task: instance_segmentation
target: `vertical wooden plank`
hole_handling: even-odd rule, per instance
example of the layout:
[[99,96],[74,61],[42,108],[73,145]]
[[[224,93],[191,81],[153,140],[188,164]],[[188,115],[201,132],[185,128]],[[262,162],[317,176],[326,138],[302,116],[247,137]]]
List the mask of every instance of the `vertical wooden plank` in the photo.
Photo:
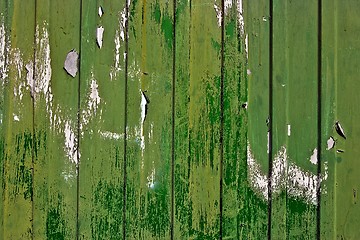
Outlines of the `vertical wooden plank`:
[[[81,57],[80,61],[81,69],[81,78],[80,147],[81,157],[80,161],[79,204],[79,239],[122,239],[123,233],[123,172],[125,117],[125,61],[124,57],[125,47],[125,38],[126,4],[124,0],[115,1],[82,1]],[[103,30],[103,36],[97,37],[97,32]],[[102,45],[99,44],[102,39]]]
[[9,50],[10,44],[9,37],[9,29],[8,6],[8,1],[1,1],[0,4],[0,171],[1,175],[0,182],[1,189],[0,194],[1,203],[0,206],[0,236],[4,237],[4,186],[4,179],[5,145],[5,128],[4,123],[5,105],[5,84],[8,79],[8,72]]
[[36,53],[34,79],[32,91],[35,101],[35,133],[36,141],[34,175],[35,190],[34,195],[34,239],[75,239],[76,235],[77,211],[77,187],[78,141],[78,126],[77,122],[79,73],[72,77],[64,69],[64,63],[69,51],[73,49],[79,53],[80,47],[80,0],[75,1],[69,0],[61,1],[37,0],[36,19]]
[[[326,216],[332,213],[332,221],[330,226],[323,226],[323,231],[330,228],[332,234],[331,238],[342,239],[356,239],[360,234],[358,223],[360,209],[359,204],[359,193],[360,189],[359,184],[360,179],[358,174],[359,164],[358,158],[359,154],[358,141],[358,137],[360,133],[360,128],[358,123],[360,98],[358,93],[360,88],[360,84],[358,80],[359,72],[360,41],[357,35],[360,29],[359,5],[357,1],[349,1],[345,2],[335,1],[332,9],[323,3],[324,19],[323,32],[328,34],[325,24],[325,20],[331,16],[331,23],[333,28],[332,37],[328,40],[324,37],[323,51],[324,61],[324,74],[328,73],[330,67],[334,76],[330,78],[324,78],[324,85],[329,81],[333,81],[333,88],[324,89],[324,93],[328,90],[333,90],[335,94],[332,104],[328,108],[324,107],[324,111],[332,111],[334,119],[326,119],[327,115],[323,114],[324,128],[332,128],[330,134],[337,140],[334,148],[329,150],[329,154],[335,154],[335,158],[329,158],[329,180],[326,184],[330,196],[322,195],[323,202],[330,200],[333,205],[324,205],[322,209],[323,223],[326,223]],[[334,128],[334,121],[339,121],[345,135],[346,139],[339,134]],[[324,144],[329,136],[324,136]],[[326,102],[326,95],[324,95],[324,105]],[[336,161],[330,165],[331,159]],[[341,149],[345,152],[336,152]],[[326,63],[330,64],[327,68]]]
[[244,14],[242,2],[238,1],[225,2],[224,9],[224,79],[224,87],[224,101],[223,106],[224,110],[223,147],[224,145],[223,154],[223,216],[222,223],[223,225],[221,234],[223,239],[238,239],[247,238],[248,232],[244,231],[245,227],[248,222],[245,216],[251,207],[246,205],[247,199],[253,197],[246,193],[249,187],[247,179],[247,115],[247,57],[245,45],[246,33],[244,27]]
[[318,113],[318,63],[318,2],[310,1],[297,2],[293,1],[274,1],[273,13],[273,92],[273,101],[272,172],[272,190],[273,194],[272,205],[272,238],[304,238],[315,239],[317,234],[317,194],[318,180],[317,175],[318,165]]
[[[320,157],[322,163],[321,176],[327,176],[327,179],[321,183],[321,187],[320,210],[320,235],[321,239],[337,239],[336,232],[336,193],[337,185],[335,177],[337,161],[342,159],[340,154],[338,159],[337,159],[336,146],[333,147],[332,139],[337,139],[338,137],[334,127],[336,110],[337,106],[336,99],[336,81],[338,77],[337,64],[338,44],[337,46],[338,30],[338,16],[337,0],[332,1],[328,1],[322,5],[322,40],[321,44],[322,52],[322,71],[321,98],[322,109],[321,116],[321,141],[322,149]],[[328,146],[328,140],[330,140]]]
[[170,239],[171,195],[171,157],[172,123],[172,86],[173,40],[173,1],[166,1],[149,0],[145,1],[130,1],[129,21],[128,82],[127,97],[128,95],[127,117],[126,180],[126,237],[130,239]]
[[269,126],[268,122],[269,116],[269,74],[270,70],[269,61],[269,32],[270,22],[268,1],[259,1],[255,4],[251,1],[245,1],[243,9],[245,17],[245,52],[248,64],[246,71],[248,79],[248,113],[247,152],[246,165],[242,164],[240,171],[246,171],[247,176],[239,180],[241,184],[241,197],[244,204],[241,213],[241,223],[240,234],[241,238],[260,239],[266,239],[268,231],[268,200],[269,148]]
[[[34,45],[35,7],[34,2],[8,1],[7,9],[9,21],[8,26],[11,30],[8,41],[4,39],[4,43],[9,47],[8,52],[9,60],[5,63],[8,67],[8,77],[4,79],[4,108],[2,124],[4,128],[3,171],[3,186],[4,194],[2,199],[3,203],[3,234],[1,238],[6,239],[27,239],[31,238],[32,232],[32,220],[33,216],[32,208],[33,186],[32,161],[33,143],[33,104],[27,80],[27,74],[25,66],[33,61],[34,53],[33,43]],[[23,19],[28,19],[24,23]]]
[[181,238],[200,239],[212,239],[219,238],[220,232],[220,128],[220,110],[221,54],[221,1],[208,1],[194,1],[178,3],[177,14],[177,32],[175,36],[179,37],[176,41],[176,90],[175,94],[176,102],[176,116],[175,120],[176,132],[175,138],[176,144],[175,152],[176,156],[175,161],[175,197],[175,239]]
[[190,176],[190,169],[191,159],[189,153],[189,111],[188,107],[189,103],[189,90],[190,68],[189,64],[190,56],[190,1],[176,0],[176,10],[175,15],[176,19],[175,32],[175,104],[175,111],[174,124],[175,130],[174,157],[175,161],[174,182],[174,239],[188,239],[192,233],[191,234],[192,222],[192,200],[190,197],[190,184],[189,180]]

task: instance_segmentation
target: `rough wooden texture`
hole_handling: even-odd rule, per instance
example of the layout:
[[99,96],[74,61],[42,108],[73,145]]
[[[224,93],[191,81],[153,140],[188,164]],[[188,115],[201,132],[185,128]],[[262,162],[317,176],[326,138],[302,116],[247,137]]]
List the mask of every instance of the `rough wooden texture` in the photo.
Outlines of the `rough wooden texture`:
[[79,53],[80,47],[80,1],[56,1],[38,0],[36,12],[36,49],[33,86],[33,94],[35,101],[34,108],[35,132],[34,199],[34,239],[72,239],[76,238],[77,206],[77,163],[78,159],[77,152],[78,138],[77,134],[78,90],[79,73],[74,77],[70,76],[63,68],[65,59],[69,51],[74,49]]
[[[358,92],[360,87],[358,79],[359,73],[359,51],[360,43],[357,33],[360,29],[359,6],[357,1],[349,1],[345,2],[333,1],[329,6],[323,5],[323,40],[324,44],[323,51],[323,105],[324,145],[330,134],[337,140],[334,149],[329,150],[327,155],[330,158],[323,161],[329,161],[329,180],[323,184],[323,190],[328,193],[322,195],[322,227],[325,231],[321,231],[321,238],[348,239],[357,239],[360,235],[360,230],[358,226],[360,209],[359,206],[359,176],[358,172],[359,166],[358,155],[359,157],[358,139],[360,128],[358,123],[359,115],[359,104],[360,100]],[[338,120],[345,132],[346,140],[337,133],[334,128],[334,122]],[[344,150],[344,153],[336,153],[340,149]],[[326,21],[330,18],[330,23],[326,25]],[[328,112],[331,118],[327,120]],[[328,217],[333,221],[326,220]]]
[[248,65],[246,70],[248,77],[248,97],[247,154],[247,160],[246,167],[247,175],[243,184],[246,190],[243,194],[244,201],[243,220],[243,229],[242,238],[264,239],[267,237],[268,225],[268,207],[266,199],[268,194],[267,187],[267,180],[269,165],[268,145],[269,143],[269,125],[267,121],[269,117],[269,39],[269,3],[266,1],[261,1],[258,6],[250,1],[246,1],[243,7],[245,18],[245,27],[248,40],[244,39],[246,44],[245,46]]
[[[2,124],[4,124],[3,133],[3,139],[2,178],[3,183],[2,187],[3,221],[1,238],[6,239],[24,239],[31,238],[32,232],[32,215],[33,179],[32,169],[33,137],[33,113],[32,109],[33,103],[27,84],[27,74],[24,66],[33,60],[34,52],[33,46],[35,33],[34,27],[35,23],[34,13],[35,11],[35,6],[33,2],[12,1],[7,3],[7,19],[6,30],[7,34],[5,38],[6,44],[8,76],[4,78],[4,107]],[[27,23],[22,22],[24,18],[28,19]]]
[[[184,35],[189,34],[189,43],[184,42],[187,37],[180,36],[176,51],[179,55],[176,67],[177,76],[175,97],[177,102],[176,107],[177,115],[175,119],[175,126],[181,126],[181,132],[176,131],[176,154],[175,163],[176,167],[175,174],[178,179],[175,183],[175,196],[181,196],[183,204],[179,204],[181,200],[175,200],[176,217],[180,226],[173,227],[180,230],[175,232],[175,238],[212,239],[219,237],[220,223],[220,141],[220,93],[221,71],[221,27],[215,15],[221,11],[221,2],[205,1],[193,1],[189,3],[180,3],[177,13],[177,21],[181,27],[181,22],[189,24]],[[218,8],[214,11],[214,3]]]
[[247,200],[247,171],[240,171],[247,168],[247,156],[246,152],[247,144],[247,81],[247,73],[246,75],[247,63],[245,45],[245,32],[243,24],[244,20],[243,12],[238,9],[237,2],[233,1],[231,5],[224,6],[224,50],[223,69],[224,73],[223,80],[223,92],[224,96],[223,105],[224,116],[223,137],[223,195],[222,232],[221,234],[223,239],[238,239],[243,238],[246,227],[246,213],[250,207],[244,204]]
[[[357,1],[267,1],[171,0],[61,1],[40,0],[34,1],[4,0],[0,3],[0,177],[0,239],[276,239],[355,239],[359,238],[359,152],[356,138],[359,134],[359,52],[360,42],[357,35],[360,30],[359,5]],[[345,138],[335,129],[337,120],[341,124]],[[330,137],[335,140],[334,147],[328,146]],[[70,55],[74,58],[64,66],[65,59]]]
[[172,101],[172,73],[173,53],[172,49],[173,37],[173,3],[151,0],[130,2],[129,28],[128,75],[128,80],[127,96],[128,100],[127,115],[127,126],[126,173],[127,177],[126,188],[126,238],[131,239],[169,239],[170,234],[171,202],[171,153]]
[[[80,67],[81,71],[80,88],[81,105],[80,116],[80,153],[81,153],[79,174],[80,178],[79,185],[79,239],[122,239],[123,233],[123,196],[124,162],[125,102],[125,18],[126,10],[124,0],[117,1],[82,1],[82,23]],[[102,47],[97,44],[97,30],[100,26],[104,28]],[[100,6],[103,10],[103,15],[99,17],[98,10]]]
[[[273,8],[273,67],[272,71],[273,79],[273,121],[272,150],[273,154],[272,185],[277,185],[277,177],[281,176],[279,189],[287,194],[278,195],[273,187],[272,212],[272,237],[287,238],[297,238],[302,237],[312,239],[316,238],[317,220],[316,206],[317,202],[317,156],[316,152],[318,148],[317,142],[318,130],[317,121],[318,117],[317,110],[317,96],[318,76],[317,59],[318,55],[317,14],[317,3],[312,1],[299,2],[281,1],[275,1]],[[279,174],[280,168],[284,168],[283,175]],[[310,159],[315,150],[315,158]],[[276,165],[279,158],[281,165]]]

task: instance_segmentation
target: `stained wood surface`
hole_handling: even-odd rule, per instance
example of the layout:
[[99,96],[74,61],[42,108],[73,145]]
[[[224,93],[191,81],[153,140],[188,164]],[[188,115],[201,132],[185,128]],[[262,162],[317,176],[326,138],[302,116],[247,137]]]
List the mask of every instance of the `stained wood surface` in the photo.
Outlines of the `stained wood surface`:
[[[358,125],[359,85],[357,81],[360,43],[357,36],[360,28],[358,1],[243,1],[239,0],[141,1],[28,1],[9,0],[0,2],[0,141],[1,176],[0,239],[359,239],[359,186],[357,137],[360,133]],[[69,52],[79,54],[73,65],[77,70],[73,77],[63,66]]]

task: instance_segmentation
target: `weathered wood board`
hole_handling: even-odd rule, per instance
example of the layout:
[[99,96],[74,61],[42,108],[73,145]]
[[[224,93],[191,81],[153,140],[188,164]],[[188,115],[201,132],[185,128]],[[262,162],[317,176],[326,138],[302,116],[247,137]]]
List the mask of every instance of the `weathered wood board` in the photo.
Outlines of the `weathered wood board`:
[[40,0],[32,1],[0,0],[0,234],[0,239],[356,239],[360,238],[359,169],[357,138],[360,134],[358,106],[360,102],[359,94],[360,28],[359,5],[357,1],[322,0],[314,1],[170,0],[61,1]]

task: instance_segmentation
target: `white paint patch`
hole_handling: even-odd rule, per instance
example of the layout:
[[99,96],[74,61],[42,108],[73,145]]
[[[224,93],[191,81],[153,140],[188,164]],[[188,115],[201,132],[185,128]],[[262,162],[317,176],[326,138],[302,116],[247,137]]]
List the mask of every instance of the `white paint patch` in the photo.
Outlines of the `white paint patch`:
[[98,14],[100,18],[101,18],[104,12],[103,11],[102,7],[100,5],[98,9]]
[[122,70],[120,63],[120,48],[122,43],[124,43],[125,39],[125,28],[127,19],[126,16],[126,8],[124,8],[119,14],[119,28],[116,30],[114,42],[115,42],[115,54],[114,65],[111,71],[110,72],[110,79],[113,80],[113,78],[116,78],[118,73]]
[[96,113],[97,108],[101,100],[99,96],[98,87],[97,81],[94,77],[91,81],[90,90],[90,97],[88,103],[88,108],[93,110]]
[[248,59],[249,52],[248,49],[248,34],[246,34],[245,39],[245,46],[246,58]]
[[65,145],[64,149],[66,153],[66,155],[72,163],[78,164],[79,162],[78,155],[77,157],[78,152],[77,145],[78,142],[75,134],[72,128],[71,127],[71,123],[70,121],[66,121],[64,130],[65,140]]
[[97,81],[94,76],[93,72],[91,72],[91,75],[90,84],[87,102],[87,108],[83,110],[81,116],[82,116],[82,120],[80,125],[81,135],[83,135],[84,134],[82,130],[85,124],[86,126],[92,118],[92,117],[97,115],[97,111],[101,100],[99,93]]
[[260,192],[263,197],[267,200],[268,200],[268,180],[266,175],[262,173],[260,165],[257,163],[252,153],[250,148],[250,144],[248,142],[247,149],[247,159],[248,177],[250,182],[254,189]]
[[0,22],[1,20],[0,27],[0,78],[2,86],[4,84],[4,80],[7,78],[8,74],[8,63],[6,51],[9,51],[9,43],[7,43],[7,39],[4,22],[4,18],[1,14]]
[[140,89],[141,97],[141,101],[140,105],[141,113],[141,145],[140,144],[143,153],[145,149],[145,145],[144,128],[144,124],[146,116],[146,107],[147,103],[148,103],[146,98],[143,92]]
[[103,44],[103,38],[104,28],[101,26],[97,28],[97,43],[99,48],[101,49]]
[[319,162],[318,161],[317,157],[318,151],[316,147],[313,151],[313,153],[310,158],[310,162],[315,165]]
[[148,183],[147,184],[148,188],[154,189],[155,187],[155,182],[156,184],[155,179],[155,175],[156,171],[155,173],[155,168],[154,168],[151,173],[147,178]]
[[330,137],[327,141],[327,150],[328,150],[332,149],[335,145],[335,141],[333,137],[331,135]]
[[217,0],[215,0],[214,7],[216,14],[216,15],[218,22],[218,26],[221,27],[222,21],[222,15],[221,8],[217,6],[216,1]]
[[98,133],[102,136],[101,137],[105,139],[117,140],[122,139],[124,138],[124,134],[121,134],[108,131],[100,131],[99,129]]
[[23,62],[20,50],[16,48],[16,49],[13,50],[13,58],[11,62],[13,63],[11,64],[14,64],[17,70],[18,74],[18,79],[21,79],[22,76]]
[[267,135],[267,152],[269,155],[270,149],[270,133],[268,130]]
[[78,71],[78,54],[74,49],[69,52],[68,53],[65,60],[64,64],[64,68],[69,75],[73,77],[75,77]]
[[[37,49],[35,55],[35,75],[29,70],[32,64],[30,63],[27,64],[28,75],[27,82],[30,88],[33,98],[34,96],[35,105],[39,97],[38,94],[43,94],[45,98],[46,104],[46,109],[49,115],[50,123],[50,127],[52,128],[54,123],[53,120],[53,105],[52,101],[53,99],[53,95],[51,89],[51,78],[52,74],[50,52],[50,46],[48,30],[48,24],[44,21],[41,28],[38,24],[36,30],[36,43]],[[34,79],[30,78],[32,74]]]
[[245,27],[243,13],[243,5],[242,0],[237,0],[237,7],[238,19],[240,31],[241,36],[243,36],[245,31]]
[[225,0],[224,3],[224,9],[225,15],[228,13],[229,9],[233,8],[232,7],[232,0]]
[[20,121],[19,115],[18,117],[16,114],[13,114],[13,117],[14,121],[18,121],[16,122]]
[[34,65],[32,61],[31,61],[25,65],[25,68],[27,72],[26,80],[27,78],[27,84],[30,88],[31,96],[35,97],[34,96],[33,90],[34,88],[34,76],[33,69]]
[[[272,192],[275,194],[279,194],[282,190],[286,190],[289,195],[296,198],[302,199],[307,202],[312,204],[317,205],[317,190],[320,186],[321,182],[326,180],[328,176],[328,171],[327,162],[324,163],[324,173],[320,178],[315,174],[304,170],[292,163],[287,154],[286,148],[283,145],[274,157],[272,168],[272,177],[271,182]],[[253,188],[266,200],[268,199],[268,180],[267,175],[262,173],[260,166],[255,159],[251,151],[250,145],[248,142],[247,150],[248,178]]]
[[287,135],[290,136],[291,134],[291,126],[289,123],[287,126]]

